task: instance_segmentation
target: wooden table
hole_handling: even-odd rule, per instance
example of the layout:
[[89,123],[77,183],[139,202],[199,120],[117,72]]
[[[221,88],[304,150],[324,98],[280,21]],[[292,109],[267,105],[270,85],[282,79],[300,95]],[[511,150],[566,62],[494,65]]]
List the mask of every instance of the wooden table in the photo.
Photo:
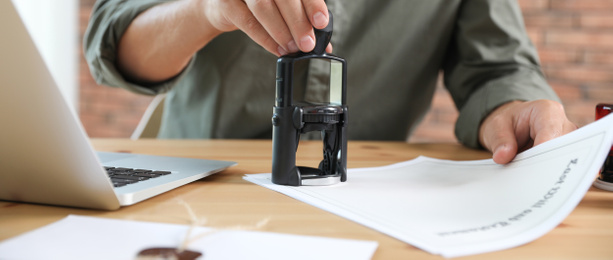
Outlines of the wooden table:
[[[140,203],[114,211],[102,211],[17,203],[0,201],[0,241],[57,221],[71,214],[109,218],[184,224],[189,224],[189,216],[185,205],[189,205],[199,219],[206,218],[206,225],[219,228],[240,226],[253,228],[260,221],[268,219],[267,224],[257,230],[285,233],[378,241],[379,245],[373,259],[442,259],[442,257],[429,254],[403,242],[335,215],[243,180],[242,176],[246,174],[271,172],[271,141],[217,140],[155,140],[93,139],[92,143],[99,151],[113,151],[237,161],[238,165],[218,174],[203,179]],[[613,193],[592,188],[579,205],[558,227],[544,236],[526,245],[507,250],[466,257],[468,259],[613,259]],[[409,144],[401,142],[348,142],[348,168],[379,166],[412,159],[420,155],[453,160],[483,159],[492,156],[487,152],[468,149],[457,144]],[[297,157],[298,165],[315,166],[322,159],[321,142],[301,142]]]

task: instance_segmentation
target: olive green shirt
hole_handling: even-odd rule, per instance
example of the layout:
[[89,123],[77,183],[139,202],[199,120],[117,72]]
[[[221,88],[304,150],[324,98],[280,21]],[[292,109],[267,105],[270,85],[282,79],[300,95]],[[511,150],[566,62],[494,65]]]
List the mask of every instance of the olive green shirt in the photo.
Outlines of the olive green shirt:
[[[455,128],[456,138],[469,147],[479,147],[478,132],[480,122],[493,109],[510,100],[559,99],[546,82],[540,69],[537,54],[526,33],[520,9],[515,0],[327,0],[328,7],[334,16],[334,32],[331,40],[335,54],[347,60],[347,100],[349,109],[348,138],[354,140],[405,140],[430,107],[439,73],[443,73],[445,86],[449,91],[459,112]],[[192,61],[182,73],[171,80],[152,86],[142,86],[126,80],[116,69],[117,45],[123,33],[134,18],[149,7],[165,1],[143,0],[135,1],[99,0],[95,6],[84,41],[85,53],[91,72],[98,83],[127,89],[139,93],[153,95],[167,92],[159,138],[272,138],[271,117],[275,99],[275,81],[276,57],[255,43],[240,30],[221,34],[193,56]],[[309,73],[316,73],[317,69],[312,67]]]

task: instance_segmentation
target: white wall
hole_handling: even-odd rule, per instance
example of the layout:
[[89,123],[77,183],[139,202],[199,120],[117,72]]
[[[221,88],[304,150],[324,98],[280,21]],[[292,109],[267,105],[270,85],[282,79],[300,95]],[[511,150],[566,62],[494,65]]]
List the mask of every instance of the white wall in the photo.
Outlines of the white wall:
[[76,110],[78,103],[78,53],[80,49],[80,45],[78,27],[78,0],[12,0],[19,12],[43,57],[53,76],[70,105],[72,109]]

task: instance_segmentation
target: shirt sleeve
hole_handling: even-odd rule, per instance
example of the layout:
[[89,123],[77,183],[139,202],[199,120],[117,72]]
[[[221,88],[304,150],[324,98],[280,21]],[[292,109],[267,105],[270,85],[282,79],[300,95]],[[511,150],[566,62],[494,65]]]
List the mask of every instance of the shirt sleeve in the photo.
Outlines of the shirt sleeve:
[[447,60],[444,66],[444,81],[459,111],[459,115],[455,128],[455,134],[459,141],[468,146],[476,148],[481,147],[478,136],[480,123],[490,112],[499,106],[510,101],[519,100],[527,101],[541,99],[560,100],[547,83],[541,70],[536,50],[526,33],[520,8],[515,0],[468,0],[463,2],[458,14],[457,22],[452,40],[447,52]]
[[[171,89],[188,69],[186,69],[179,75],[167,81],[152,85],[143,86],[126,80],[118,70],[116,65],[117,49],[119,41],[133,19],[141,13],[149,8],[161,3],[168,2],[168,0],[140,0],[136,1],[114,0],[98,0],[94,6],[88,26],[84,36],[83,44],[85,55],[91,74],[98,84],[124,88],[137,93],[149,95],[154,95],[166,92]],[[188,68],[191,67],[193,62],[189,63]]]

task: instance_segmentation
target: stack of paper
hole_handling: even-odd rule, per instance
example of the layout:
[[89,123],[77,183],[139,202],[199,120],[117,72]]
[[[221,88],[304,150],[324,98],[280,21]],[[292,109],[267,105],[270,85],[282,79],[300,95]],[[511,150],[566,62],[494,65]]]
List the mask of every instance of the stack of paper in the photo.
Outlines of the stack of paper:
[[534,240],[556,227],[577,205],[589,188],[609,151],[613,141],[613,117],[609,116],[571,133],[533,148],[518,155],[514,161],[506,165],[497,165],[492,160],[462,161],[439,160],[425,157],[384,167],[356,169],[349,170],[347,182],[335,186],[317,187],[295,187],[275,185],[270,182],[270,174],[247,175],[245,179],[375,229],[434,254],[440,254],[446,257],[453,257],[511,248]]

